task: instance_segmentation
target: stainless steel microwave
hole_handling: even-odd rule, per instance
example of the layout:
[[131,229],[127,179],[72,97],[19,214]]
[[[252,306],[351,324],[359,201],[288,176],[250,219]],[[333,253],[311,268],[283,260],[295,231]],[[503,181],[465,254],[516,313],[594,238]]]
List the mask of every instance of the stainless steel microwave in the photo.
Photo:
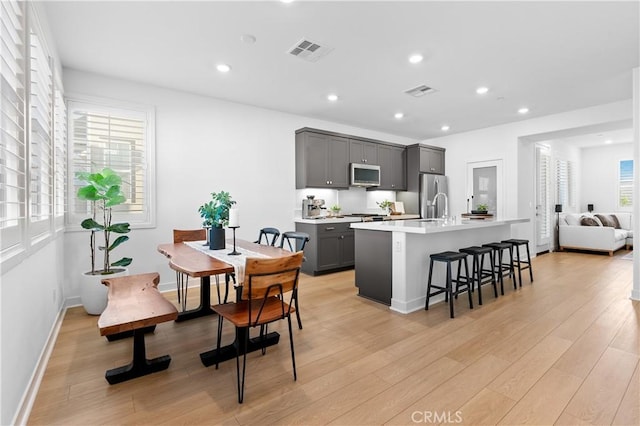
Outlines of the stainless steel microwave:
[[380,175],[381,171],[380,166],[376,165],[352,163],[350,165],[350,185],[353,186],[367,187],[378,186],[380,185]]

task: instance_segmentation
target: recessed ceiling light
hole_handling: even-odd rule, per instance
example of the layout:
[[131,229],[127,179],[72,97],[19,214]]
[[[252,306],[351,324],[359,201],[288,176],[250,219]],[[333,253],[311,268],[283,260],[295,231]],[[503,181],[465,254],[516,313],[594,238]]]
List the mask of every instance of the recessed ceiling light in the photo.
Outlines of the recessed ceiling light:
[[614,142],[611,140],[607,140],[606,139],[605,144],[611,144]]
[[394,117],[397,119],[401,119],[405,116],[404,115],[402,112],[398,112],[394,114]]
[[479,94],[485,94],[490,90],[486,87],[480,87],[476,89],[476,93]]
[[225,64],[218,64],[216,67],[217,70],[222,73],[226,73],[230,71],[231,69],[231,67],[229,65]]
[[410,63],[415,64],[419,63],[423,60],[423,56],[419,54],[414,54],[409,57],[409,61]]
[[241,41],[248,44],[254,44],[256,41],[256,37],[250,34],[244,34],[240,36]]
[[327,99],[330,101],[334,102],[338,100],[338,95],[334,94],[329,94],[328,96],[327,94]]
[[529,109],[525,107],[518,109],[518,113],[523,114],[525,114],[529,112]]
[[441,130],[446,132],[447,131],[451,128],[447,125],[443,125],[441,128]]
[[283,3],[291,3],[295,0],[279,0]]

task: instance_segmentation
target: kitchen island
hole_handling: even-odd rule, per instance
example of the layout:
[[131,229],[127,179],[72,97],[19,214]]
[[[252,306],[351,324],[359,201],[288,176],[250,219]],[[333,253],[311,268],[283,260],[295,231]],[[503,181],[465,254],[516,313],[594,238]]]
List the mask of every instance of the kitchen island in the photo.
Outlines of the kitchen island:
[[[528,222],[528,219],[465,220],[453,223],[438,219],[351,223],[351,228],[355,230],[355,280],[361,296],[389,305],[392,310],[405,314],[424,308],[426,297],[426,288],[429,269],[429,255],[445,251],[457,251],[461,248],[493,242],[512,238],[512,225]],[[433,274],[434,282],[443,282],[445,273],[444,266],[438,265]],[[431,304],[443,299],[443,296],[431,298]]]

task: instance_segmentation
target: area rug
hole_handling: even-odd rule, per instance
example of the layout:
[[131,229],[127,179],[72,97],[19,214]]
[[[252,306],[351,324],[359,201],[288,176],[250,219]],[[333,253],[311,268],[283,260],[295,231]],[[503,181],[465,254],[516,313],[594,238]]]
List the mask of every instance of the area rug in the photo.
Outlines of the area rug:
[[633,260],[633,251],[627,254],[622,257],[621,258],[621,259],[626,260]]

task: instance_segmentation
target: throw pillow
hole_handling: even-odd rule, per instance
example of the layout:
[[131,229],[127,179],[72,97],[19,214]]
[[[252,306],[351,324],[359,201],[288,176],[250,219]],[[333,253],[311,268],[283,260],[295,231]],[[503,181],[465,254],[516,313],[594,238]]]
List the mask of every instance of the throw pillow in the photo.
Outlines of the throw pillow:
[[583,216],[580,222],[582,226],[600,226],[599,224],[594,218],[590,217]]
[[611,217],[613,224],[614,222],[614,228],[617,229],[621,229],[621,226],[618,219],[616,215],[615,216],[614,214],[610,215],[610,219]]
[[567,214],[565,217],[565,220],[568,225],[573,226],[579,226],[580,224],[580,220],[578,215],[571,214]]
[[620,225],[615,215],[606,215],[596,214],[595,217],[597,217],[601,222],[603,226],[608,227],[612,227],[618,229],[620,229]]

